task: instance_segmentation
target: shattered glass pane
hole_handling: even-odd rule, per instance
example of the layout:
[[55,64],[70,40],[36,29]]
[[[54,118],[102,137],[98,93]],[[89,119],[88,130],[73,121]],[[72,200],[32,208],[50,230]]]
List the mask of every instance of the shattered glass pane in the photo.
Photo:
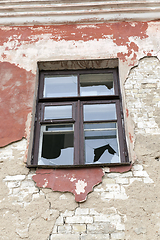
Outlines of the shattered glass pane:
[[106,95],[112,95],[114,94],[113,77],[113,73],[106,73],[104,74],[84,74],[80,75],[80,95],[83,96],[89,96]]
[[117,124],[115,123],[100,123],[96,124],[84,124],[84,128],[85,146],[85,154],[86,164],[107,163],[118,163],[120,162],[119,151],[118,143],[117,130]]
[[62,126],[58,125],[42,126],[41,129],[40,147],[39,154],[40,155],[38,163],[40,165],[73,165],[74,151],[74,138],[73,125],[65,125],[63,124]]
[[66,105],[64,106],[45,106],[44,113],[44,118],[45,120],[50,119],[61,119],[72,118],[72,105]]
[[84,121],[88,121],[105,120],[115,120],[117,119],[116,114],[116,108],[115,104],[94,104],[90,105],[84,105]]
[[49,98],[50,97],[62,97],[77,96],[77,76],[73,75],[57,75],[49,76],[51,75],[47,76],[46,76],[44,80],[44,88],[43,97]]

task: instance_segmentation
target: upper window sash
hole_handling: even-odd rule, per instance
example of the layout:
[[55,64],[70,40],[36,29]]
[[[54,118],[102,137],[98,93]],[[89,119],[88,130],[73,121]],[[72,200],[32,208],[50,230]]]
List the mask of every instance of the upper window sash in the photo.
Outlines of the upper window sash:
[[113,96],[119,96],[119,90],[117,78],[117,69],[108,69],[106,70],[89,70],[85,71],[81,70],[77,71],[60,71],[62,72],[55,71],[51,71],[45,72],[41,71],[40,77],[39,100],[48,100],[48,101],[56,99],[76,98],[79,97],[81,98],[86,97],[98,96],[96,97],[104,96],[108,97]]

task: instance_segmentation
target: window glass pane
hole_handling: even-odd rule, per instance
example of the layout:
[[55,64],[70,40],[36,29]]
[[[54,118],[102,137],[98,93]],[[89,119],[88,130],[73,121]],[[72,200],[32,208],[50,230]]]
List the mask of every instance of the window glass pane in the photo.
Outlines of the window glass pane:
[[84,128],[85,146],[85,154],[86,164],[90,164],[111,163],[118,163],[120,162],[119,151],[118,143],[117,130],[117,124],[115,123],[99,123],[97,124],[84,124]]
[[47,126],[42,126],[41,129],[40,145],[39,154],[39,158],[38,165],[73,165],[74,151],[74,139],[73,124],[72,126],[72,130],[67,131],[68,127],[72,124],[68,125],[66,123],[66,127],[64,124],[61,128],[60,124],[55,126],[56,131],[53,131],[54,127],[53,125]]
[[59,125],[55,124],[57,125],[52,125],[46,126],[46,131],[55,131],[53,132],[58,131],[58,132],[65,131],[73,131],[73,124],[64,125],[66,124],[62,125]]
[[84,105],[84,121],[88,121],[103,120],[115,120],[117,119],[116,114],[116,108],[115,104],[95,104],[91,105]]
[[114,94],[113,77],[113,73],[106,73],[104,74],[86,74],[80,75],[80,94],[81,96],[85,96],[108,95],[112,95]]
[[77,76],[71,75],[57,75],[53,76],[46,76],[44,80],[44,88],[43,97],[47,97],[45,98],[52,97],[62,97],[77,96]]
[[45,106],[44,113],[44,118],[45,120],[50,119],[61,119],[72,118],[72,105],[66,105],[64,106]]

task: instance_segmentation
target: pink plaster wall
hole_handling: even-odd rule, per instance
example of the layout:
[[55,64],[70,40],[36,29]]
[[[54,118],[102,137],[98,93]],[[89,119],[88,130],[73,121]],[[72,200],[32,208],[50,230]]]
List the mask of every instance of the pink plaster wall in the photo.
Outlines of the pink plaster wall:
[[8,62],[0,62],[0,103],[1,101],[0,108],[0,147],[4,146],[12,142],[17,141],[25,137],[25,126],[27,119],[27,114],[31,111],[32,107],[33,97],[33,87],[35,75],[28,71]]

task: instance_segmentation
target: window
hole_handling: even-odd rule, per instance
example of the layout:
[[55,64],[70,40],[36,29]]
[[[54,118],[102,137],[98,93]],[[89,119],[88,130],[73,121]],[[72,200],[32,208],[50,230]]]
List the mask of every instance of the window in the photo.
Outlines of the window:
[[124,164],[128,163],[128,158],[123,125],[123,117],[119,84],[118,79],[118,68],[105,69],[79,70],[67,71],[63,70],[59,71],[40,71],[40,76],[38,93],[34,136],[31,166],[53,167],[76,166],[83,166]]

